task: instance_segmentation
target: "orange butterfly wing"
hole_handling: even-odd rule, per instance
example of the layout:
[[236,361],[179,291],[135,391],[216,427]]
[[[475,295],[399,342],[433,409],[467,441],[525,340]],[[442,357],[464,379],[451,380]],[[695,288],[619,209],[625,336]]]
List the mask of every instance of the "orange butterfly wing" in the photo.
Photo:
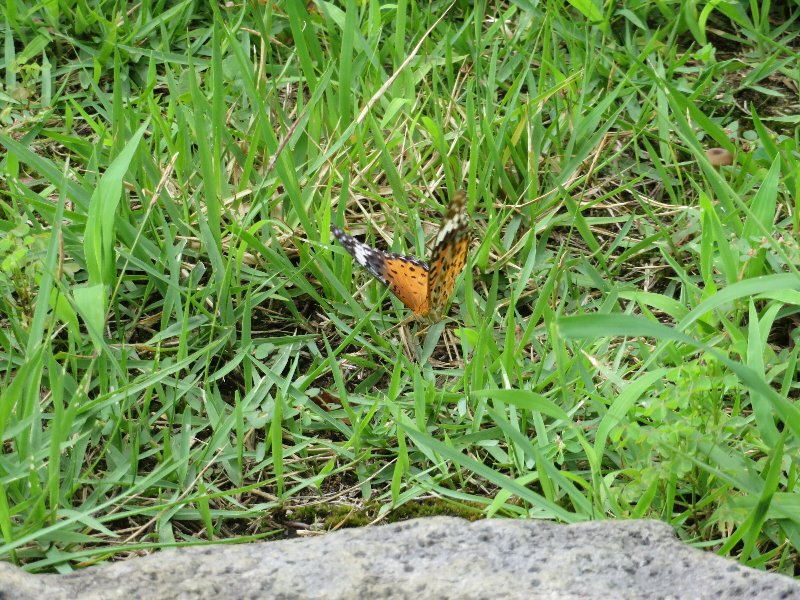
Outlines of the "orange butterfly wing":
[[423,315],[427,313],[429,304],[428,293],[428,266],[412,257],[397,255],[389,255],[384,262],[386,277],[389,289],[410,309],[417,315]]
[[470,238],[468,229],[469,219],[466,209],[466,194],[462,191],[458,191],[452,198],[433,247],[428,277],[428,286],[429,308],[434,319],[438,319],[446,307],[447,302],[455,287],[456,281],[458,276],[466,264]]
[[373,276],[390,289],[404,304],[416,314],[422,315],[428,312],[428,267],[426,263],[414,257],[381,251],[360,242],[337,227],[331,226],[331,233],[353,257],[355,261],[370,272]]

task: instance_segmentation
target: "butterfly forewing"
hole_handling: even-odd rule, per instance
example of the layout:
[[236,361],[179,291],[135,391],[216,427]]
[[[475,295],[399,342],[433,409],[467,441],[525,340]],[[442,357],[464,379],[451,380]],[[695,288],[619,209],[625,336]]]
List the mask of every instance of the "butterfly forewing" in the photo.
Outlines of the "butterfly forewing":
[[428,311],[427,283],[428,279],[427,275],[428,267],[424,262],[414,257],[385,252],[371,247],[357,240],[338,228],[332,226],[331,231],[334,236],[362,267],[366,269],[400,299],[403,304],[417,314],[424,314]]
[[416,314],[423,315],[428,312],[428,267],[421,261],[413,257],[394,255],[389,255],[385,262],[386,279],[390,290],[410,309]]
[[386,253],[371,247],[357,240],[340,229],[332,225],[330,231],[343,247],[351,254],[358,264],[365,268],[375,277],[385,285],[389,285],[384,273],[384,262]]
[[468,247],[470,242],[468,229],[469,219],[466,210],[466,196],[463,191],[459,191],[453,196],[439,232],[435,241],[431,256],[428,285],[429,308],[436,318],[442,313],[455,286],[458,275],[466,264]]

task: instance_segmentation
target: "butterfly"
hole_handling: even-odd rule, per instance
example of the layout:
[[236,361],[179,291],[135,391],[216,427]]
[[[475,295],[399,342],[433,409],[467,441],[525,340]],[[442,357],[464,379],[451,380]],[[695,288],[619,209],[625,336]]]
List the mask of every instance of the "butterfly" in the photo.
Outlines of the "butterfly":
[[466,194],[460,190],[452,197],[434,243],[429,264],[415,257],[385,252],[371,247],[355,239],[336,226],[331,225],[331,233],[353,257],[357,263],[366,269],[395,295],[418,317],[424,317],[433,322],[440,320],[455,286],[457,277],[465,266],[470,239],[468,228],[469,220],[466,208]]

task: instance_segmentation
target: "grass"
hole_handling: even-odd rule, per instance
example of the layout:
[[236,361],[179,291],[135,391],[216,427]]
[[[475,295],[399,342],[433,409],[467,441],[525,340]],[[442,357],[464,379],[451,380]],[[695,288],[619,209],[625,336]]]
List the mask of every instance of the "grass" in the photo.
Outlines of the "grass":
[[[380,2],[141,3],[126,12],[98,2],[16,0],[3,5],[0,108],[0,430],[0,557],[34,572],[63,571],[159,548],[277,538],[298,530],[317,531],[431,514],[549,519],[565,523],[608,518],[657,518],[670,524],[689,543],[773,572],[800,576],[798,309],[800,302],[799,14],[786,5],[750,3],[564,3]],[[447,319],[434,325],[403,322],[409,312],[359,268],[328,233],[332,221],[378,247],[425,257],[449,195],[464,186],[468,194],[474,240]],[[713,167],[704,152],[718,146],[734,153],[733,166]]]

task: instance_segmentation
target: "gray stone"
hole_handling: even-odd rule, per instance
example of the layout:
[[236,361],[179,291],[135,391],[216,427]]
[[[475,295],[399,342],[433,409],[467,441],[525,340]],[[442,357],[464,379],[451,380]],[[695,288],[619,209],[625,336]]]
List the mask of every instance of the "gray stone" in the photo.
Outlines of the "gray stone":
[[130,560],[96,566],[65,575],[30,575],[11,565],[0,562],[0,599],[9,600],[257,599],[448,599],[660,599],[745,598],[800,600],[800,583],[790,578],[754,570],[709,552],[702,552],[680,543],[669,526],[657,521],[604,521],[565,525],[523,520],[487,520],[471,523],[457,518],[437,517],[368,528],[342,530],[322,536],[240,545],[221,545],[169,550]]

